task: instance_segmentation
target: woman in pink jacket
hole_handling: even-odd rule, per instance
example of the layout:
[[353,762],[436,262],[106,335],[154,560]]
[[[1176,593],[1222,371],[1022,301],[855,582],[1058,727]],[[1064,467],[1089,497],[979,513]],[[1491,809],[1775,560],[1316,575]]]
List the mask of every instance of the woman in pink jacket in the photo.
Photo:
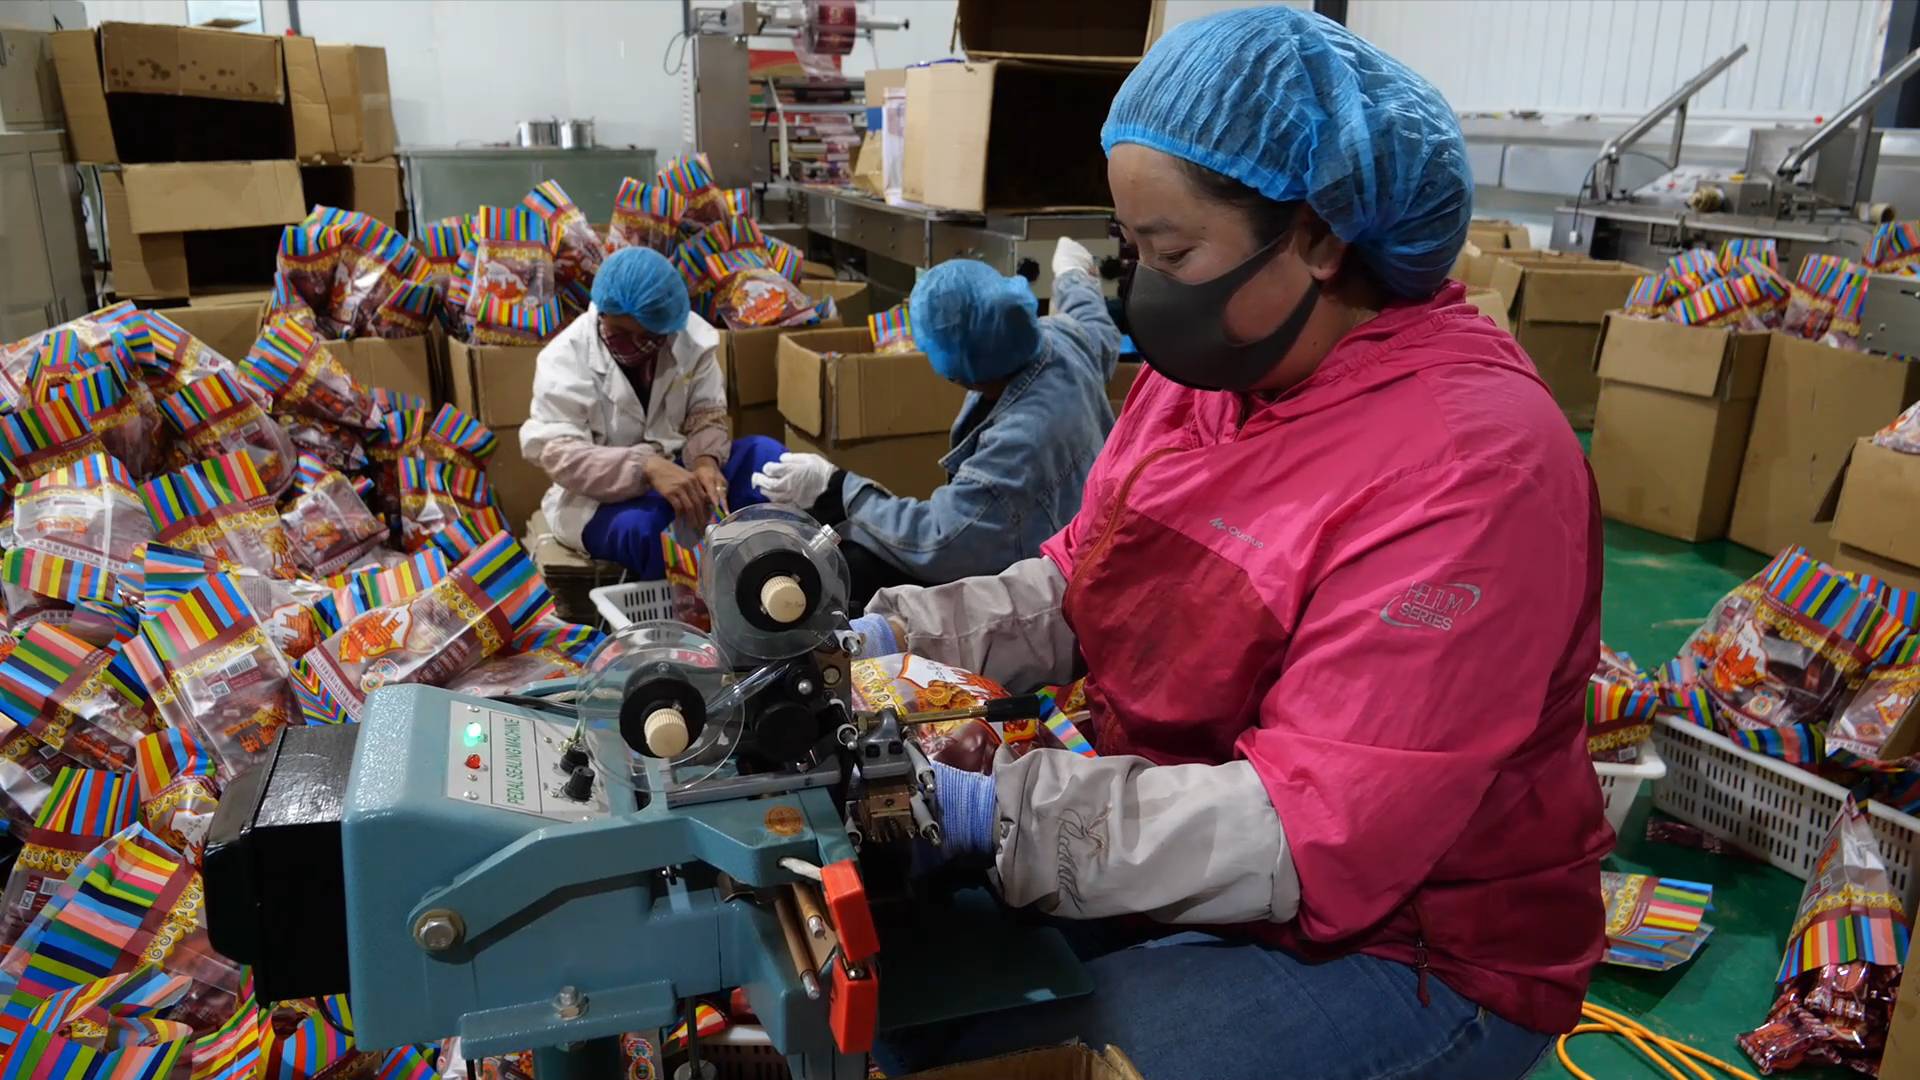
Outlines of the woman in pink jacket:
[[912,1067],[1075,1037],[1122,1047],[1151,1079],[1521,1077],[1573,1023],[1604,942],[1597,867],[1611,840],[1583,740],[1581,695],[1597,660],[1602,553],[1597,501],[1580,448],[1524,353],[1445,279],[1467,231],[1472,185],[1456,120],[1432,86],[1334,23],[1291,9],[1264,8],[1199,19],[1168,34],[1125,82],[1103,131],[1117,216],[1141,254],[1126,305],[1134,337],[1155,372],[1139,381],[1089,479],[1080,514],[1034,558],[993,577],[881,593],[859,624],[873,653],[910,649],[1025,687],[1068,680],[1084,663],[1098,759],[1047,750],[999,763],[990,778],[943,769],[938,786],[950,853],[991,855],[1005,900],[1071,919],[1141,914],[1166,925],[1159,935],[1091,960],[1095,994],[899,1038],[893,1048]]

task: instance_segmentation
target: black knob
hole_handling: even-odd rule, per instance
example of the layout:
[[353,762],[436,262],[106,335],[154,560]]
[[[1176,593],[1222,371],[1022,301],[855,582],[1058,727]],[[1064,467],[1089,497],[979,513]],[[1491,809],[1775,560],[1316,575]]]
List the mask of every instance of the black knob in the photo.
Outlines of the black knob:
[[559,762],[561,772],[570,776],[577,770],[589,764],[590,756],[582,744],[577,741],[570,741],[566,745]]
[[590,768],[582,767],[573,769],[562,791],[566,798],[580,802],[586,801],[591,796],[594,780],[594,773]]
[[1108,280],[1118,279],[1124,273],[1125,265],[1121,259],[1116,256],[1107,256],[1101,259],[1099,266],[1099,273],[1102,278]]
[[1040,273],[1039,263],[1031,257],[1026,257],[1019,260],[1016,267],[1016,273],[1030,282],[1036,282]]

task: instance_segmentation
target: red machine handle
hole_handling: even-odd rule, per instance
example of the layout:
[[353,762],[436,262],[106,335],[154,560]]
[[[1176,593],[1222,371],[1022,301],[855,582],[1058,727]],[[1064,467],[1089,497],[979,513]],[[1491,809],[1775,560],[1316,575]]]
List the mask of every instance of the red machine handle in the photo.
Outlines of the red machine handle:
[[822,887],[826,904],[846,962],[857,966],[865,964],[879,952],[879,942],[872,915],[856,865],[852,859],[822,867]]

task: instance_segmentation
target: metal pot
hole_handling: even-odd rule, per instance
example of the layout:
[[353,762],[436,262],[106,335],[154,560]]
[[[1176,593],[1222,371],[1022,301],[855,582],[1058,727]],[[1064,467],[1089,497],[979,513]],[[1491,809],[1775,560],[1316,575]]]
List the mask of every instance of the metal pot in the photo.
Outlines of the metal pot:
[[557,119],[550,118],[542,120],[528,120],[520,122],[517,129],[517,145],[521,147],[554,147],[560,145],[560,125]]
[[559,145],[566,149],[590,149],[595,146],[594,119],[573,119],[562,122],[559,128]]

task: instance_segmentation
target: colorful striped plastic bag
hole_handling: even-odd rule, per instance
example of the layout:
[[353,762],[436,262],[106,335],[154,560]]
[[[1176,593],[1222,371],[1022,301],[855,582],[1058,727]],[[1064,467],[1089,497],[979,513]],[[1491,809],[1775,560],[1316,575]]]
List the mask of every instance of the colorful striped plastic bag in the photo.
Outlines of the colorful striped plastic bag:
[[[278,513],[273,489],[256,467],[252,453],[236,451],[197,462],[143,484],[140,491],[156,527],[154,541],[204,555],[220,563],[248,568],[267,576],[289,579],[299,576],[291,540]],[[291,483],[293,461],[288,461],[288,479]]]
[[85,417],[68,398],[59,397],[35,403],[12,413],[0,414],[0,463],[6,470],[6,490],[10,493],[16,484],[32,481],[58,468],[89,457],[106,454],[104,445]]
[[625,178],[616,193],[606,245],[608,254],[624,247],[645,247],[671,256],[679,241],[679,222],[685,213],[685,199],[662,183],[643,183],[632,178]]
[[0,662],[0,712],[45,744],[88,768],[131,770],[137,744],[160,725],[122,646],[98,647],[54,625],[42,623],[22,634],[10,655]]
[[12,549],[6,552],[0,580],[70,603],[86,600],[114,601],[121,596],[120,577],[138,547],[151,539],[155,529],[129,471],[116,458],[95,454],[54,470],[22,487],[14,507]]
[[302,455],[296,470],[296,496],[280,516],[294,545],[294,556],[301,569],[316,577],[324,577],[353,567],[389,536],[388,527],[368,509],[353,482],[312,455]]
[[414,456],[399,461],[400,548],[415,553],[433,544],[437,534],[450,527],[466,521],[483,536],[508,531],[496,498],[484,472],[449,462]]
[[136,747],[136,771],[141,821],[153,834],[182,854],[195,866],[200,865],[207,835],[218,804],[219,790],[215,760],[188,733],[177,728],[147,735]]
[[31,825],[52,791],[52,782],[62,768],[78,766],[73,760],[34,737],[27,728],[0,713],[0,810],[17,836],[25,826]]
[[508,651],[485,660],[470,670],[444,683],[447,689],[482,697],[516,692],[536,683],[556,679],[577,677],[584,673],[587,661],[605,640],[605,634],[588,626],[562,624],[549,628],[535,627],[515,640]]
[[908,306],[904,303],[868,316],[868,326],[875,353],[888,353],[911,352],[919,350],[912,333]]
[[161,408],[196,456],[212,457],[235,452],[246,452],[269,491],[276,495],[285,490],[292,477],[297,452],[283,429],[234,378],[220,372],[196,380],[161,402]]
[[500,652],[551,609],[551,598],[530,556],[510,534],[501,532],[466,557],[443,578],[404,602],[376,607],[351,618],[306,658],[325,689],[349,716],[359,716],[368,694],[382,686],[401,683],[440,685]]
[[1920,454],[1920,402],[1908,408],[1892,422],[1873,436],[1873,440],[1877,445],[1903,453]]
[[557,279],[561,285],[575,284],[589,287],[606,255],[602,243],[585,217],[556,180],[546,180],[535,187],[522,202],[544,220]]
[[272,395],[275,416],[301,415],[357,429],[371,429],[379,418],[368,391],[353,378],[311,330],[290,320],[276,320],[265,327],[241,364],[247,375]]
[[1584,701],[1589,757],[1595,761],[1630,762],[1638,759],[1640,745],[1651,739],[1653,722],[1660,705],[1660,693],[1655,685],[1627,654],[1612,650],[1602,643],[1600,662],[1590,679]]
[[134,823],[137,812],[137,794],[131,773],[64,767],[56,776],[47,797],[31,825],[20,832],[24,847],[16,860],[0,902],[0,946],[11,946],[24,932],[52,896],[88,854],[109,837]]

